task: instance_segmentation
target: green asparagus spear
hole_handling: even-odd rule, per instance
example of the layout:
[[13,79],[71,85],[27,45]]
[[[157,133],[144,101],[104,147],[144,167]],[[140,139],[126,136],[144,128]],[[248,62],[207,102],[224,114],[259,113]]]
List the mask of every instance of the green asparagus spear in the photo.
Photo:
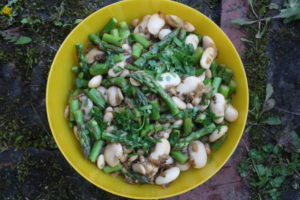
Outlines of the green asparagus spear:
[[230,84],[229,83],[233,75],[233,72],[230,68],[226,67],[222,75],[223,82],[226,84]]
[[181,164],[187,163],[186,162],[188,159],[189,158],[188,155],[184,154],[180,151],[172,151],[171,154],[172,158],[173,158]]
[[177,106],[173,101],[172,99],[164,90],[154,79],[152,76],[143,72],[135,72],[130,75],[130,76],[137,81],[148,87],[149,89],[155,93],[159,94],[161,97],[167,104],[170,109],[172,114],[175,115],[179,113],[179,110]]
[[203,49],[200,47],[198,47],[195,51],[193,55],[192,56],[193,62],[195,63],[199,63],[200,60],[203,52]]
[[216,61],[214,60],[211,65],[210,68],[212,75],[213,78],[217,76],[217,71],[218,65]]
[[123,89],[124,88],[128,85],[128,80],[123,77],[113,77],[115,78],[111,78],[110,81],[111,83]]
[[110,34],[104,33],[103,37],[102,38],[103,41],[119,46],[121,46],[123,43],[124,42],[123,39],[117,36],[114,36]]
[[212,95],[213,95],[218,92],[218,90],[222,80],[220,77],[215,77],[213,80],[212,85],[213,89],[212,90]]
[[109,68],[108,66],[104,64],[95,63],[90,67],[89,71],[91,75],[96,76],[94,75],[99,75],[106,74],[108,72]]
[[182,41],[184,41],[186,37],[187,32],[186,31],[185,29],[180,29],[179,35],[179,39]]
[[193,125],[192,118],[188,117],[186,117],[185,119],[184,117],[183,126],[183,131],[185,136],[189,135],[192,131],[193,127]]
[[150,101],[150,105],[152,106],[151,114],[150,116],[152,120],[158,120],[160,119],[159,106],[158,100],[157,99],[153,101]]
[[110,34],[116,37],[120,37],[119,34],[119,33],[118,29],[115,28],[111,30]]
[[70,121],[74,121],[74,112],[80,108],[80,104],[78,100],[73,100],[71,97],[72,101],[71,99],[69,106],[70,106],[70,116],[69,114],[70,118],[69,117]]
[[203,128],[198,131],[193,132],[188,136],[184,138],[179,139],[179,141],[174,145],[174,149],[181,149],[186,147],[190,144],[189,143],[206,135],[214,131],[216,127],[214,123],[212,123],[207,126]]
[[224,85],[222,84],[219,89],[219,93],[221,93],[225,98],[226,99],[227,99],[229,94],[230,88],[226,85]]
[[113,167],[107,166],[104,167],[103,170],[105,173],[110,173],[118,171],[122,169],[122,165],[121,164],[117,164],[117,165]]
[[97,159],[100,153],[102,148],[104,145],[104,141],[100,140],[99,140],[97,141],[93,144],[93,145],[89,155],[89,160],[92,162],[96,162]]
[[107,33],[108,33],[116,26],[118,22],[116,18],[114,18],[114,17],[110,19],[106,25],[105,25],[100,34]]
[[140,43],[143,47],[148,48],[150,45],[150,41],[149,41],[144,37],[141,35],[137,33],[133,33],[132,36],[132,37],[136,42]]
[[91,148],[90,139],[88,135],[90,133],[87,130],[82,127],[78,127],[78,131],[79,139],[83,153],[86,159],[89,156]]
[[229,90],[229,95],[231,95],[235,93],[236,91],[237,85],[236,81],[232,80],[230,80],[229,84],[230,92]]
[[142,53],[143,47],[140,43],[135,43],[133,46],[132,50],[132,54],[134,58],[136,58],[140,57],[141,53]]
[[99,126],[97,122],[95,121],[97,120],[92,119],[88,122],[87,126],[90,133],[94,136],[95,140],[99,140],[101,137],[101,131]]
[[84,90],[84,91],[86,94],[93,102],[94,103],[99,107],[102,109],[106,108],[105,107],[106,102],[105,101],[103,98],[95,88],[93,88],[89,90],[87,89]]
[[99,37],[95,34],[89,34],[88,37],[91,41],[92,43],[100,47],[101,45],[101,41]]
[[214,151],[219,149],[226,139],[227,138],[227,134],[224,135],[219,139],[211,144],[211,149],[214,150]]

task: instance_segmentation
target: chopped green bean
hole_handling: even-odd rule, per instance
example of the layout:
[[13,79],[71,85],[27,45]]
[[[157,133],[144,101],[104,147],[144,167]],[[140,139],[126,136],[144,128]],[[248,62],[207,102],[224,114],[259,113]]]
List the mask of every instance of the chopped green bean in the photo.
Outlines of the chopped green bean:
[[119,46],[121,46],[123,43],[124,42],[122,38],[115,36],[114,36],[110,34],[104,33],[103,38],[102,37],[103,41]]
[[103,109],[105,108],[105,104],[106,104],[104,99],[103,98],[95,88],[93,88],[89,90],[87,89],[83,91],[86,93],[86,94],[92,101],[94,103],[100,108]]
[[122,165],[121,164],[117,164],[117,165],[113,167],[107,166],[104,167],[103,170],[105,173],[110,173],[118,171],[122,169]]
[[158,100],[153,100],[155,101],[150,101],[150,105],[152,106],[151,114],[150,116],[152,120],[158,120],[160,119],[159,106]]
[[89,155],[89,160],[92,162],[96,162],[97,159],[99,155],[104,144],[104,141],[100,140],[96,141],[93,145]]
[[173,158],[178,162],[181,164],[182,164],[186,163],[189,157],[187,156],[189,155],[184,154],[180,151],[172,151],[171,154],[172,158]]
[[136,42],[140,43],[143,47],[148,48],[150,45],[150,41],[149,41],[144,37],[141,35],[137,33],[133,33],[132,36],[132,37]]
[[101,32],[101,34],[104,33],[108,33],[116,26],[118,22],[116,18],[113,17],[113,19],[112,17],[104,27]]

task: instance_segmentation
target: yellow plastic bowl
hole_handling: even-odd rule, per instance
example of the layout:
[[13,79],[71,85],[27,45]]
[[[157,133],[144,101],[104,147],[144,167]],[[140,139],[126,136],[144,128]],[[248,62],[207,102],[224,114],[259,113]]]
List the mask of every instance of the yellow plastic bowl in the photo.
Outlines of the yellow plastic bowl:
[[[171,197],[188,191],[198,186],[206,181],[216,173],[223,166],[233,153],[238,144],[244,129],[248,111],[248,90],[247,81],[243,65],[239,56],[233,45],[223,31],[211,20],[199,12],[189,7],[179,3],[167,0],[127,0],[112,4],[97,11],[89,16],[72,31],[65,40],[58,51],[52,64],[48,79],[46,95],[47,114],[51,130],[55,140],[61,152],[74,169],[90,182],[102,189],[114,194],[130,198],[143,199],[155,199]],[[191,23],[196,27],[196,32],[205,35],[211,36],[216,43],[219,52],[217,62],[227,64],[234,72],[234,77],[238,84],[237,94],[233,98],[233,104],[237,109],[239,113],[239,117],[237,121],[231,124],[228,133],[228,137],[219,150],[213,153],[213,157],[203,169],[191,169],[180,174],[179,178],[164,189],[162,187],[154,185],[132,185],[125,183],[121,177],[116,178],[104,173],[96,167],[96,165],[84,159],[80,147],[71,130],[68,126],[68,122],[64,117],[64,110],[67,103],[68,95],[74,84],[74,76],[70,68],[77,63],[75,47],[75,43],[88,43],[87,34],[99,32],[108,20],[112,17],[130,22],[132,19],[160,11],[167,14],[174,14]]]

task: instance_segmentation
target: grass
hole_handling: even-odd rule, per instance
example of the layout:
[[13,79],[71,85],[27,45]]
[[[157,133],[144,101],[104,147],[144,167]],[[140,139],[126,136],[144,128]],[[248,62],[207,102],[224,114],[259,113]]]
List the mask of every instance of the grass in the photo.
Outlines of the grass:
[[[250,113],[247,124],[246,131],[249,136],[250,144],[249,148],[245,143],[248,152],[240,164],[238,169],[241,176],[245,178],[250,185],[251,193],[251,199],[256,200],[267,199],[278,200],[283,192],[289,189],[299,189],[299,182],[300,178],[299,173],[300,164],[299,149],[299,144],[294,143],[293,151],[288,151],[279,145],[277,139],[282,132],[281,130],[285,128],[281,121],[279,115],[272,110],[276,103],[272,96],[273,92],[273,88],[270,84],[266,84],[266,69],[269,64],[269,59],[265,52],[269,41],[268,30],[268,21],[264,21],[245,26],[244,29],[247,34],[247,38],[242,38],[246,43],[248,47],[243,57],[249,82],[250,92]],[[266,17],[270,9],[270,0],[256,1],[249,1],[250,5],[254,8],[249,10],[248,17],[251,21]],[[300,141],[298,136],[295,132],[283,133],[286,134],[291,134],[295,137],[291,141]]]

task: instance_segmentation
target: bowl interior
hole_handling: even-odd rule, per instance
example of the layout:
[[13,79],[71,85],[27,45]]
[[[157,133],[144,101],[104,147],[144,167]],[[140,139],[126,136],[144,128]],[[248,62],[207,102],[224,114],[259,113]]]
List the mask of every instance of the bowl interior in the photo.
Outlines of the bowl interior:
[[[235,149],[242,135],[248,111],[248,90],[246,77],[243,66],[238,54],[230,41],[220,28],[209,19],[197,11],[187,6],[176,2],[165,0],[127,0],[113,4],[95,12],[78,25],[69,35],[62,44],[53,62],[48,78],[46,100],[48,118],[52,133],[59,148],[69,163],[86,179],[100,188],[115,194],[131,198],[146,199],[153,199],[169,197],[185,192],[203,183],[218,171],[223,166]],[[238,84],[238,92],[233,98],[233,104],[239,112],[239,117],[237,121],[231,124],[228,132],[228,136],[225,142],[219,150],[213,153],[213,157],[203,169],[192,169],[181,173],[180,177],[166,189],[159,186],[151,185],[130,185],[124,182],[121,177],[115,178],[103,173],[95,165],[84,159],[79,144],[75,138],[64,116],[64,109],[67,103],[68,95],[70,90],[73,86],[74,80],[74,76],[71,71],[71,66],[77,64],[75,45],[77,43],[88,43],[87,35],[90,33],[97,33],[111,17],[115,17],[119,20],[125,20],[128,22],[135,18],[145,16],[143,15],[156,12],[161,11],[167,14],[175,14],[184,19],[190,22],[195,26],[198,33],[212,37],[216,43],[219,52],[217,60],[220,63],[224,63],[234,70],[234,77]]]

